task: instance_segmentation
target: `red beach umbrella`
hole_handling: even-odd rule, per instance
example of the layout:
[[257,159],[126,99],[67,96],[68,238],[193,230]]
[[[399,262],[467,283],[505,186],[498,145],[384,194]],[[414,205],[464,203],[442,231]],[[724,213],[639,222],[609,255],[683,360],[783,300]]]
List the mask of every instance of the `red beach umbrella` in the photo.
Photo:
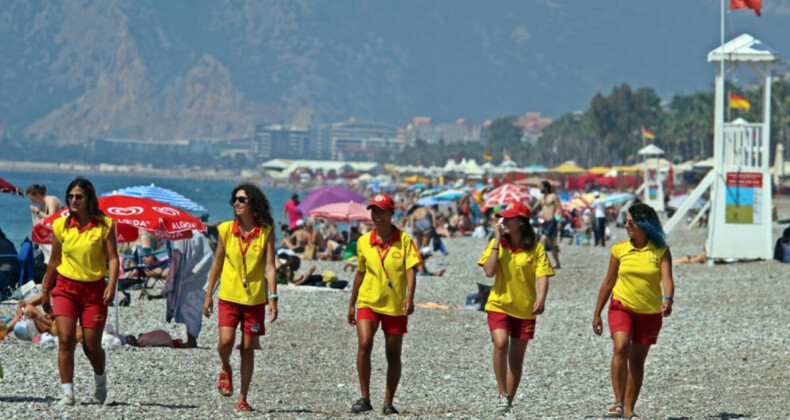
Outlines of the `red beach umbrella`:
[[[192,230],[205,230],[204,226],[200,220],[186,212],[169,205],[154,200],[143,198],[117,195],[117,196],[98,197],[99,207],[106,215],[114,220],[117,227],[116,234],[118,242],[130,242],[136,240],[140,228],[150,232],[154,236],[161,239],[172,240],[184,239],[192,237]],[[41,221],[34,226],[32,234],[33,242],[41,244],[51,243],[52,224],[56,219],[68,215],[68,208]]]
[[10,183],[4,179],[0,177],[0,192],[5,193],[10,193],[16,195],[24,195],[24,192],[19,188]]
[[526,185],[504,184],[499,187],[494,189],[488,194],[484,206],[489,207],[503,206],[514,202],[521,202],[528,203],[530,200],[529,189]]

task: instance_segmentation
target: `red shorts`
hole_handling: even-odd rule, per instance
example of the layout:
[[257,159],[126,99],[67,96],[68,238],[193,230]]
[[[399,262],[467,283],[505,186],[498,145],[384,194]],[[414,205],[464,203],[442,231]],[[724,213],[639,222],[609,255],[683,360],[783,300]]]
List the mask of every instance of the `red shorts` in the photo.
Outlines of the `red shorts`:
[[518,339],[533,339],[536,320],[534,319],[520,319],[501,312],[487,311],[489,330],[493,331],[497,329],[503,329],[509,332],[510,337]]
[[230,327],[236,329],[241,323],[241,330],[245,335],[260,336],[265,335],[265,328],[264,324],[265,316],[265,304],[253,305],[243,305],[218,299],[218,311],[219,327]]
[[73,319],[78,320],[83,328],[92,328],[103,329],[108,313],[108,307],[103,304],[103,295],[107,285],[103,279],[89,282],[75,281],[58,274],[55,286],[51,293],[53,310],[53,317],[62,316]]
[[395,316],[377,313],[369,308],[357,308],[356,320],[368,320],[374,323],[377,328],[380,321],[382,330],[385,334],[394,335],[402,335],[407,333],[407,329],[408,317],[405,315],[399,316]]
[[642,314],[636,313],[627,308],[618,300],[612,299],[609,305],[608,314],[608,323],[611,334],[624,331],[629,333],[632,341],[642,344],[649,345],[656,344],[657,340],[662,324],[662,314]]

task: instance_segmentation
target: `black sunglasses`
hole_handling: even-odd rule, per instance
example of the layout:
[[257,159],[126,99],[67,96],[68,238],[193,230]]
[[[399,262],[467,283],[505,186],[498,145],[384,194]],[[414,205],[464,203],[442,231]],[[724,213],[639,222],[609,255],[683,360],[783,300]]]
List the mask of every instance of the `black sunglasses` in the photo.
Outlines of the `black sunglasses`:
[[632,219],[626,219],[624,223],[625,226],[631,226],[636,227],[637,225],[637,223]]
[[86,197],[85,196],[81,194],[68,194],[67,196],[67,200],[77,200],[77,201],[81,200]]
[[244,196],[235,196],[237,197],[232,197],[230,201],[230,204],[233,205],[237,202],[241,203],[242,204],[246,204],[248,201],[248,197]]

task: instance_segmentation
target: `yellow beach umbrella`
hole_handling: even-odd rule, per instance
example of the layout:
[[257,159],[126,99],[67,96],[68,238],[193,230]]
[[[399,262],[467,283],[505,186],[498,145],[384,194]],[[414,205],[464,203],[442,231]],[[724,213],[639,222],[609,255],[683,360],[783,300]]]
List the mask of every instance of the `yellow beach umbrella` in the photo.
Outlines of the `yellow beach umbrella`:
[[635,166],[616,166],[611,168],[620,172],[631,173],[642,172],[644,168],[643,167],[638,165],[633,165]]
[[603,175],[607,173],[612,170],[612,168],[599,166],[589,168],[587,172],[596,175]]
[[587,172],[586,170],[570,162],[566,162],[554,168],[549,169],[549,172],[553,173],[564,174],[583,174]]

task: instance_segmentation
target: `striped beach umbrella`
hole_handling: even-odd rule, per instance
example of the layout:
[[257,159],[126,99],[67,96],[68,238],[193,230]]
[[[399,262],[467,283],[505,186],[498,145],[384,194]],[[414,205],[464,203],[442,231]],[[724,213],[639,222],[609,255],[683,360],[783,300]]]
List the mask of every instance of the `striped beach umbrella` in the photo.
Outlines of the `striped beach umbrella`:
[[203,213],[207,211],[202,205],[198,204],[186,197],[174,191],[156,186],[152,184],[149,186],[137,186],[122,188],[103,195],[106,196],[120,195],[151,199],[177,207],[186,210],[190,212]]

